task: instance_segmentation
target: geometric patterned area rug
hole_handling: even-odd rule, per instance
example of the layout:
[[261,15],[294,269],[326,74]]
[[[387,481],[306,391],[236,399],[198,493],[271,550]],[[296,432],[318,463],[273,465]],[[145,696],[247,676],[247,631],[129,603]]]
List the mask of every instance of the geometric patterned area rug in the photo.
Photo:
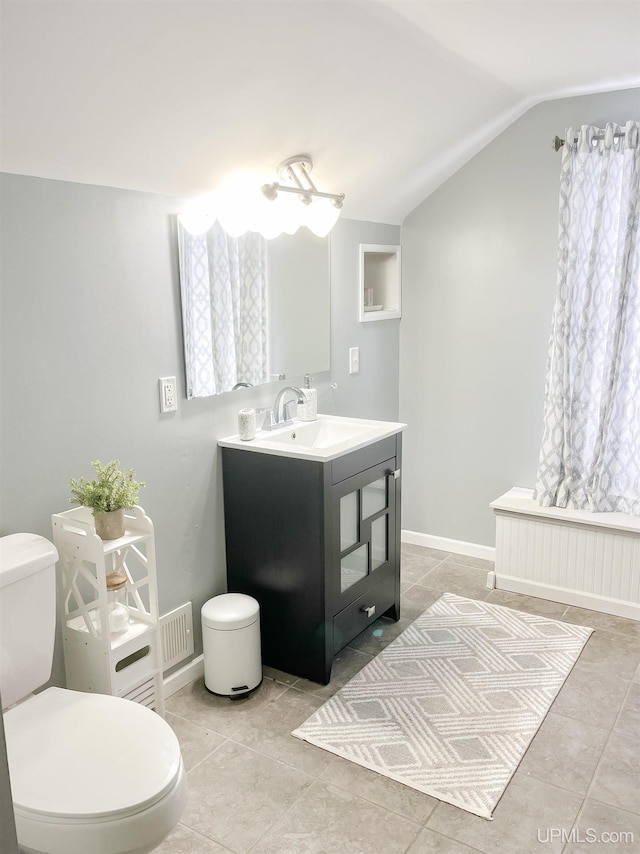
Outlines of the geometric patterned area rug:
[[483,818],[491,818],[496,805],[590,635],[591,629],[445,593],[291,735]]

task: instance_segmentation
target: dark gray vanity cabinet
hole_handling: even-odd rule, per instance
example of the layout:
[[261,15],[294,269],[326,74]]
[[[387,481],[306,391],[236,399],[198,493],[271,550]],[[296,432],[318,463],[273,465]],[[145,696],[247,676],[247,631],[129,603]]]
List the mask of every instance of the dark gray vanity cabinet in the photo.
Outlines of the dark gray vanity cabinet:
[[228,590],[252,595],[260,605],[263,664],[325,685],[330,679],[333,656],[382,614],[397,621],[400,615],[400,494],[401,432],[327,462],[222,447]]

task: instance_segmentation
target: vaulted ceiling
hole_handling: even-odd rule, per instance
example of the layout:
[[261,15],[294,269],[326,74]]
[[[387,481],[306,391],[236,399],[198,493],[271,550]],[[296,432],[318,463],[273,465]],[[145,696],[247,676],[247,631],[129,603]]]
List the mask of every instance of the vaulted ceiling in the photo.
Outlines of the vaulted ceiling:
[[550,98],[640,85],[640,0],[412,0],[81,0],[2,0],[1,167],[7,172],[184,196],[198,195],[218,186],[229,173],[256,169],[269,176],[285,157],[307,151],[315,163],[313,175],[320,190],[346,193],[345,216],[397,224],[439,184],[534,103]]

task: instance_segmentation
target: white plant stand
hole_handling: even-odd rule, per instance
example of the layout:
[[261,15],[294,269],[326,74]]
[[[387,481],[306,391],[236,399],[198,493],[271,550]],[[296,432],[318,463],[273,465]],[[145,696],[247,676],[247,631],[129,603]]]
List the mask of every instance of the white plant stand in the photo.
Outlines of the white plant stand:
[[[157,593],[157,580],[153,523],[140,506],[125,512],[125,536],[105,542],[96,534],[92,514],[88,508],[78,507],[52,516],[53,539],[59,553],[58,602],[63,635],[67,687],[74,690],[116,695],[146,705],[164,717],[161,643]],[[106,576],[114,571],[127,575],[126,597],[131,621],[125,631],[113,633],[109,628]]]

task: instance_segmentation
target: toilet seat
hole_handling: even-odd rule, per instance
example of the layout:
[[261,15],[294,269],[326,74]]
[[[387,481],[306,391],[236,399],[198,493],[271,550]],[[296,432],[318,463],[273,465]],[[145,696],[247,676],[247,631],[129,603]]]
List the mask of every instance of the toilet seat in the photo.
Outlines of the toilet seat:
[[160,717],[142,705],[116,697],[50,688],[4,713],[5,732],[19,842],[27,851],[90,854],[135,850],[130,847],[120,847],[126,838],[127,846],[136,837],[139,852],[150,850],[161,841],[164,825],[168,833],[178,820],[186,800],[186,779],[178,741],[168,724]]

